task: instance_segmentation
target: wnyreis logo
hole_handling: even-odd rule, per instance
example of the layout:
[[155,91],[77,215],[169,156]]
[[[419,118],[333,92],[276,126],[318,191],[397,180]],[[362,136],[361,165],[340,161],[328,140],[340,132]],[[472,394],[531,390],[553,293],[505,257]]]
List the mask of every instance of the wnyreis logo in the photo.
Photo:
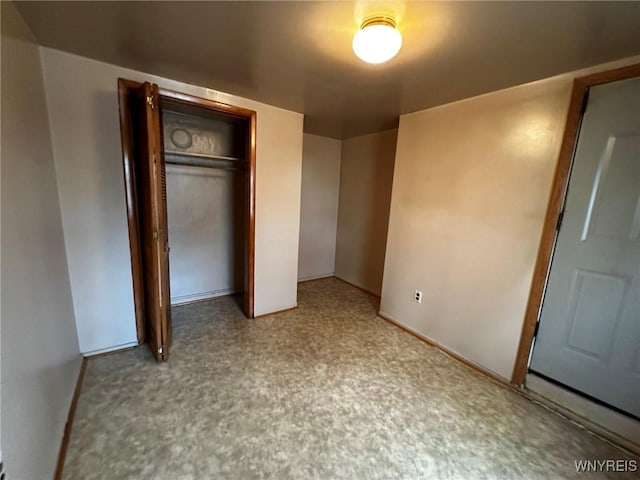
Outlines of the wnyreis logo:
[[628,460],[622,459],[609,459],[605,460],[575,460],[575,467],[577,472],[638,472],[638,461],[633,459]]

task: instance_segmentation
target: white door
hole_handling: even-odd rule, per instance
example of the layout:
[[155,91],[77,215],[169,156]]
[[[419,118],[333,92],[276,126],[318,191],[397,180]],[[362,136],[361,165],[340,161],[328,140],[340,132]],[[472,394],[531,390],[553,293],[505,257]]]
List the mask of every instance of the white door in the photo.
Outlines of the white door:
[[532,355],[530,369],[636,417],[640,417],[640,114],[640,77],[591,88],[577,143],[561,227],[558,236],[540,316],[539,328]]

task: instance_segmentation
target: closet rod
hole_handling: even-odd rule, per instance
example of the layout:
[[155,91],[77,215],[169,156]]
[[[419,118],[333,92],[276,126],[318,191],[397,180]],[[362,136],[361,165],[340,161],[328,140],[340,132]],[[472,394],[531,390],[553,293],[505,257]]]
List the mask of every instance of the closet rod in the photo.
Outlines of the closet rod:
[[228,170],[245,170],[245,166],[243,161],[233,160],[222,160],[198,158],[190,158],[183,156],[165,155],[165,164],[171,165],[190,166]]

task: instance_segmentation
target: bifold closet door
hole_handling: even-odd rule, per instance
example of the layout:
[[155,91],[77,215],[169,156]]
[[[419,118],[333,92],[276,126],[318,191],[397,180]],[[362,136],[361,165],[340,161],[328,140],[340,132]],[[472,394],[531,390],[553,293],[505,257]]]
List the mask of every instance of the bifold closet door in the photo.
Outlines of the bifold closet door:
[[146,82],[135,91],[132,100],[133,125],[136,148],[136,179],[141,250],[144,285],[146,336],[149,347],[158,361],[163,361],[168,359],[171,340],[168,241],[166,194],[166,175],[163,154],[159,97],[157,85]]

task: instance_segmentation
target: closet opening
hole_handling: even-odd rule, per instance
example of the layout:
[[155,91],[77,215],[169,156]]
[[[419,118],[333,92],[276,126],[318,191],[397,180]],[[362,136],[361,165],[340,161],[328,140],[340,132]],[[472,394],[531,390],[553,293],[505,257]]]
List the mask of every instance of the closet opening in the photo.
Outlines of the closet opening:
[[146,342],[159,361],[168,360],[171,341],[171,307],[225,295],[234,295],[246,317],[254,317],[255,156],[256,112],[160,88],[156,85],[119,79],[120,116],[137,332],[139,343]]

